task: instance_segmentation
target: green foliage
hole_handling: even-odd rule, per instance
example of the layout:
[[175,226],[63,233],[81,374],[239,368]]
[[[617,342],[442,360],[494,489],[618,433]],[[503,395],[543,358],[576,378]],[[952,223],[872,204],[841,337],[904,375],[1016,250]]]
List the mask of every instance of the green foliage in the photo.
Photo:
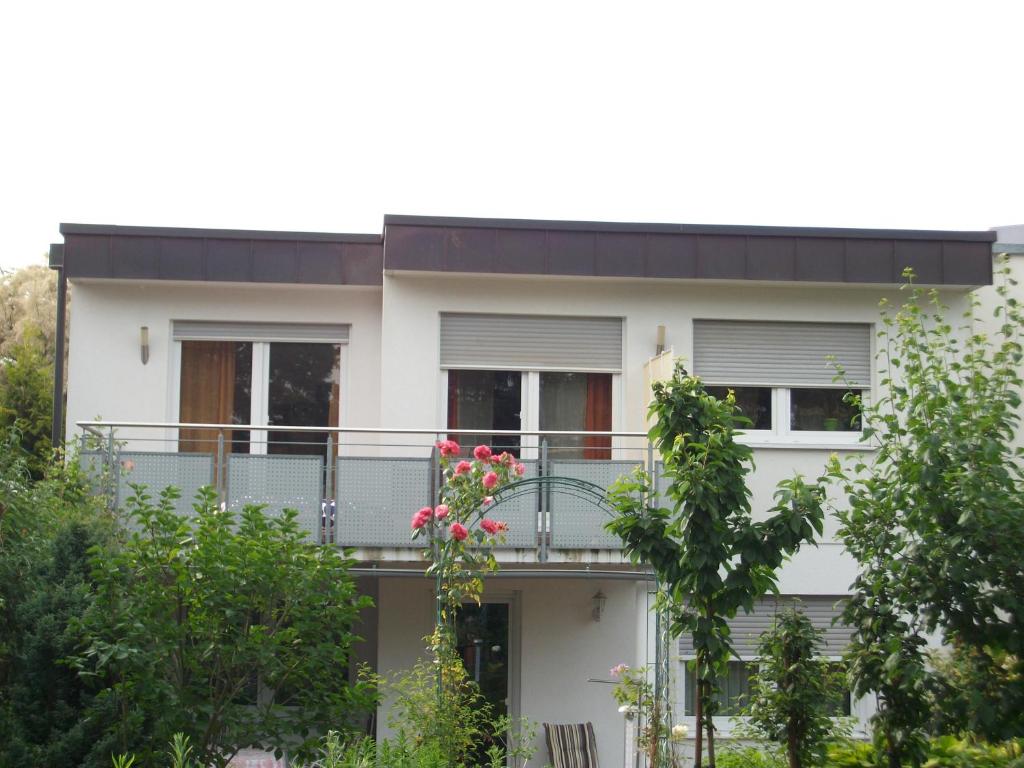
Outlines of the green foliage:
[[[988,701],[1020,702],[1024,696],[1024,512],[1024,455],[1013,443],[1019,425],[1022,349],[1019,341],[1021,310],[1003,285],[993,335],[979,334],[973,306],[958,329],[951,326],[936,293],[912,289],[908,301],[894,312],[883,304],[880,362],[882,397],[876,402],[862,404],[866,438],[878,444],[876,455],[844,469],[834,461],[831,474],[844,484],[850,508],[840,513],[840,537],[861,568],[842,619],[856,630],[848,658],[857,694],[877,693],[880,707],[873,719],[877,739],[893,767],[908,759],[916,765],[923,759],[925,726],[930,718],[924,635],[938,631],[948,645],[971,650],[975,672],[989,676],[987,681],[974,680],[984,690],[1003,689],[999,696],[985,695]],[[993,740],[1024,734],[1024,709],[1017,707],[1000,718],[983,708],[969,710],[964,725]]]
[[28,468],[36,479],[42,478],[51,459],[52,450],[51,439],[53,404],[53,364],[45,355],[41,339],[37,333],[28,333],[22,341],[11,348],[9,356],[0,360],[0,430],[14,429],[20,434],[20,444],[29,455]]
[[692,634],[696,658],[698,730],[697,735],[697,768],[700,764],[701,725],[709,732],[709,755],[712,766],[716,677],[724,676],[732,650],[728,621],[740,610],[751,611],[755,599],[776,589],[776,572],[786,558],[822,532],[824,490],[820,480],[811,486],[798,477],[780,483],[767,519],[753,521],[746,478],[753,466],[751,448],[736,441],[736,433],[749,423],[739,412],[732,393],[723,401],[707,393],[700,381],[678,365],[671,380],[654,384],[654,400],[649,411],[655,420],[649,434],[662,457],[671,507],[658,509],[646,502],[652,497],[650,480],[642,471],[613,485],[608,497],[619,514],[606,527],[621,538],[631,561],[648,563],[657,574],[661,588],[658,606],[670,616],[672,635]]
[[839,740],[828,745],[827,750],[827,758],[825,765],[829,768],[880,768],[879,754],[871,743],[849,739],[845,740]]
[[962,736],[969,733],[998,734],[1013,734],[1018,730],[1021,713],[1024,708],[1024,689],[1015,676],[1020,674],[1020,666],[1016,659],[1004,653],[980,652],[961,645],[932,653],[929,660],[932,673],[929,678],[929,698],[932,715],[931,729],[936,733]]
[[[101,710],[95,708],[93,719],[84,714],[93,707],[93,689],[62,661],[79,649],[80,639],[75,626],[92,601],[92,586],[88,550],[111,539],[113,520],[88,494],[75,465],[52,467],[45,481],[31,481],[26,456],[14,433],[0,434],[6,443],[0,450],[0,765],[29,765],[44,768],[86,764],[86,756],[102,739]],[[100,764],[109,765],[109,750]]]
[[[925,744],[923,762],[924,768],[1024,768],[1024,742],[1014,741],[997,744],[974,743],[951,736],[942,736]],[[826,768],[880,768],[882,757],[870,743],[847,740],[829,744]],[[905,761],[899,768],[912,764]]]
[[189,735],[197,764],[222,766],[242,747],[279,748],[286,745],[298,757],[309,752],[328,728],[347,721],[368,702],[364,687],[347,685],[347,663],[353,622],[368,600],[357,596],[348,560],[335,549],[307,544],[291,510],[272,520],[257,507],[246,506],[239,516],[220,510],[212,489],[201,491],[192,519],[174,514],[175,489],[166,489],[155,504],[140,486],[127,504],[134,530],[120,550],[93,552],[92,565],[98,593],[83,622],[85,649],[74,661],[81,673],[103,686],[96,703],[108,709],[107,732],[122,751],[133,750],[144,764],[151,764],[176,731]]
[[758,670],[752,682],[750,698],[743,713],[748,718],[747,725],[755,735],[784,746],[790,768],[803,768],[822,763],[828,741],[847,730],[831,718],[830,704],[848,688],[844,675],[834,671],[827,660],[818,654],[823,631],[816,629],[806,615],[796,609],[790,609],[777,616],[771,628],[762,635],[758,649]]
[[787,768],[786,758],[782,751],[775,747],[729,746],[721,749],[717,756],[717,768]]
[[506,716],[496,716],[474,681],[470,678],[460,656],[433,639],[430,646],[439,650],[431,661],[418,663],[410,670],[382,684],[385,699],[393,700],[388,723],[395,735],[394,741],[380,748],[390,750],[388,759],[394,760],[396,768],[405,767],[397,755],[423,750],[425,755],[436,754],[444,760],[439,764],[453,768],[480,764],[517,767],[526,764],[532,755],[534,728],[527,720],[516,721]]

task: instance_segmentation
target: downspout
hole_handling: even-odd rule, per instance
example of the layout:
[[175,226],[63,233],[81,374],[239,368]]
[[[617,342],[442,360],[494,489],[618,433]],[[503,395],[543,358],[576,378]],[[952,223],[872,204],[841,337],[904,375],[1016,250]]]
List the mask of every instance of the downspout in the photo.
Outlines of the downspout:
[[67,280],[64,267],[64,245],[51,243],[49,251],[49,267],[58,273],[55,352],[51,441],[52,446],[56,449],[63,447],[64,427],[64,368],[66,337],[66,318]]

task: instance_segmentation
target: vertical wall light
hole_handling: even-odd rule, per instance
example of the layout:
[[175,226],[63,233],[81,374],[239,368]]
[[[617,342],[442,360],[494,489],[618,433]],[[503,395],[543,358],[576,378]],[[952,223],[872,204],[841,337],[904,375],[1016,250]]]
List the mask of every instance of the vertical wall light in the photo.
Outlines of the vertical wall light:
[[150,349],[149,342],[149,330],[148,326],[142,326],[140,329],[140,344],[141,360],[144,365],[148,363]]
[[591,597],[592,609],[591,614],[594,621],[596,622],[600,622],[602,617],[607,599],[606,595],[600,589]]

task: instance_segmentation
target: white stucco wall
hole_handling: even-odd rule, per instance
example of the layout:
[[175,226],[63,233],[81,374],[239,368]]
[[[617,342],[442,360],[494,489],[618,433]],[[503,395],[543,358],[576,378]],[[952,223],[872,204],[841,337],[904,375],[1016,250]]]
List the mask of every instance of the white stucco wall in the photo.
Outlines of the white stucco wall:
[[[387,352],[382,361],[382,426],[394,427],[422,423],[425,418],[440,425],[444,413],[445,393],[441,392],[439,321],[441,312],[488,312],[518,314],[611,315],[624,317],[624,370],[620,392],[618,431],[644,431],[647,395],[643,366],[655,352],[657,325],[666,325],[666,344],[685,359],[691,359],[693,319],[730,319],[878,323],[880,298],[901,302],[901,292],[876,286],[839,287],[714,284],[709,282],[588,280],[405,274],[384,276],[382,343]],[[829,519],[821,547],[805,549],[783,568],[780,580],[783,591],[810,594],[845,593],[855,573],[855,565],[834,542],[836,520]],[[755,516],[770,508],[777,481],[799,472],[811,480],[822,474],[827,458],[839,446],[759,448],[755,449],[756,471],[751,480]],[[949,291],[943,297],[956,314],[965,308],[965,295]]]
[[[350,343],[342,349],[341,424],[347,426],[377,426],[379,422],[380,320],[380,290],[335,287],[197,283],[179,284],[137,281],[75,281],[72,285],[73,304],[70,332],[67,420],[69,436],[75,434],[74,423],[99,417],[112,421],[169,422],[174,411],[178,385],[173,373],[172,320],[209,320],[350,323]],[[149,327],[150,359],[143,366],[139,350],[140,326]]]
[[[486,595],[513,599],[513,631],[518,639],[518,681],[520,715],[538,724],[536,765],[546,765],[547,755],[541,723],[593,722],[602,765],[619,765],[623,754],[623,721],[607,683],[590,683],[590,679],[609,680],[609,668],[621,662],[634,665],[647,663],[643,655],[647,636],[646,585],[628,581],[592,579],[516,579],[511,577],[489,580]],[[431,632],[433,617],[433,588],[428,578],[382,578],[379,587],[378,663],[383,674],[406,670],[425,654],[423,637]],[[600,589],[607,597],[605,612],[600,623],[591,618],[591,597]],[[381,714],[379,734],[388,735],[386,703]]]
[[[173,319],[350,323],[351,341],[343,351],[341,425],[438,428],[443,422],[445,403],[439,359],[439,316],[445,311],[622,316],[624,320],[624,370],[617,396],[618,430],[644,431],[647,391],[642,367],[655,350],[657,325],[667,326],[667,344],[685,359],[691,356],[694,318],[855,322],[877,322],[879,298],[900,302],[901,293],[876,286],[744,285],[703,282],[401,274],[385,275],[383,290],[335,287],[78,281],[74,282],[69,373],[68,424],[101,416],[109,420],[168,421],[172,416],[177,392],[170,335]],[[821,546],[801,551],[781,572],[782,590],[807,594],[842,594],[853,578],[854,564],[834,541],[835,519],[829,520]],[[755,515],[771,507],[775,483],[797,471],[812,479],[823,471],[831,446],[756,448],[756,471],[751,480]],[[139,359],[139,326],[150,328],[151,358],[146,366]],[[955,318],[965,306],[963,293],[949,292],[943,297]]]

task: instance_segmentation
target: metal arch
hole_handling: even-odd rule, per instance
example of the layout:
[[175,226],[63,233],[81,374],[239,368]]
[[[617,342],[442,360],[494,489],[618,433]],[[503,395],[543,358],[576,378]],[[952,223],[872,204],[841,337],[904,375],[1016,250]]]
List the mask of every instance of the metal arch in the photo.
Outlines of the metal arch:
[[585,480],[559,476],[540,476],[516,481],[500,489],[494,496],[493,509],[507,501],[539,491],[548,490],[589,502],[609,515],[614,515],[614,509],[607,503],[607,490],[603,487]]

